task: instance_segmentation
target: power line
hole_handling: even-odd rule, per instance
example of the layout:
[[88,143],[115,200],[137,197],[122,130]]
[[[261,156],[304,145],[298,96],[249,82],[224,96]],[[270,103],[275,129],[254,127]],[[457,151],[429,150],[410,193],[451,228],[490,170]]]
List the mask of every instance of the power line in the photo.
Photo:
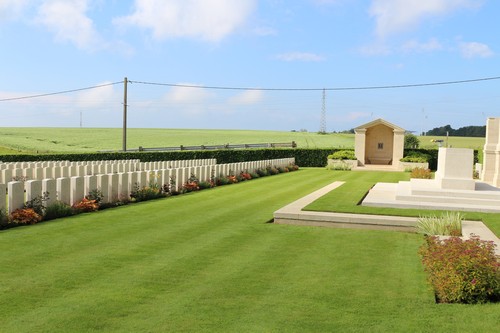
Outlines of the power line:
[[14,97],[10,98],[0,99],[0,102],[19,100],[26,99],[36,98],[50,96],[54,95],[63,94],[74,92],[99,88],[123,83],[123,81],[119,81],[121,82],[116,82],[105,84],[94,86],[75,89],[56,92],[42,94],[25,96],[19,97]]
[[[180,84],[164,83],[141,81],[136,81],[128,80],[128,83],[134,83],[146,85],[152,85],[173,87],[205,89],[226,90],[246,90],[269,91],[331,91],[354,90],[368,90],[387,89],[406,88],[432,86],[458,84],[471,83],[484,81],[499,80],[500,76],[489,77],[474,79],[426,83],[422,83],[401,85],[371,86],[349,87],[312,88],[269,88],[247,87],[212,86]],[[0,99],[0,102],[28,99],[36,98],[69,93],[93,89],[119,84],[123,84],[123,81],[120,81],[111,83],[75,89],[49,93]]]
[[163,83],[139,81],[135,81],[129,80],[129,83],[134,83],[147,85],[151,85],[186,88],[210,89],[221,90],[248,90],[271,91],[320,91],[324,90],[328,91],[351,90],[366,90],[387,89],[406,88],[419,87],[443,85],[460,84],[494,80],[500,80],[500,75],[495,77],[490,77],[464,80],[423,83],[400,85],[374,86],[348,87],[315,88],[269,88],[247,87],[210,86],[181,84]]

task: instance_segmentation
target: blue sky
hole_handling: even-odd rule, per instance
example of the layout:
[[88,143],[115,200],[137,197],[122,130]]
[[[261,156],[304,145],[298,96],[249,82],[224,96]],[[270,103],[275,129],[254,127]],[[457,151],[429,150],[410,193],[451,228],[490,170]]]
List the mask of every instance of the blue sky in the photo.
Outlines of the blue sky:
[[[81,118],[84,127],[122,127],[123,78],[128,77],[128,127],[296,130],[319,131],[323,101],[321,88],[385,86],[465,80],[500,76],[498,20],[500,2],[491,0],[130,0],[0,0],[0,127],[25,126],[79,127]],[[346,130],[377,118],[383,118],[409,130],[418,132],[449,124],[455,128],[470,125],[485,125],[487,117],[500,116],[500,79],[473,83],[380,90],[326,90],[326,131]],[[222,90],[202,88],[208,86],[235,87],[313,89],[317,90]],[[69,90],[104,85],[99,88],[35,98],[12,100],[7,99]],[[141,82],[196,86],[188,88],[176,86],[145,84]]]

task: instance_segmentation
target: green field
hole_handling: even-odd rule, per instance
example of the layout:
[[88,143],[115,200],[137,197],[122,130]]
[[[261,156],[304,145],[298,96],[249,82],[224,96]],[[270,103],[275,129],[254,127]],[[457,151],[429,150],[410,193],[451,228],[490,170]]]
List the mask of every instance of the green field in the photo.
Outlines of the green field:
[[[0,331],[5,332],[493,332],[500,321],[500,304],[470,305],[435,304],[433,292],[429,288],[417,251],[424,241],[421,235],[401,232],[337,229],[269,224],[275,210],[335,180],[342,174],[322,169],[305,169],[298,171],[170,198],[136,204],[0,232]],[[342,178],[354,183],[360,174],[352,172]],[[380,173],[371,173],[373,179]]]
[[[127,148],[137,148],[141,146],[146,148],[198,145],[217,145],[228,144],[296,142],[299,148],[354,148],[354,134],[329,134],[323,135],[315,133],[301,132],[234,130],[207,130],[185,129],[140,129],[132,128],[127,130]],[[122,150],[122,130],[118,128],[0,128],[0,154],[25,153],[48,153],[59,152],[63,153],[80,152],[95,152],[101,150]],[[484,138],[471,138],[449,137],[449,144],[454,147],[482,149],[484,142]],[[431,143],[429,139],[437,137],[420,137],[422,147],[437,147],[436,143]]]

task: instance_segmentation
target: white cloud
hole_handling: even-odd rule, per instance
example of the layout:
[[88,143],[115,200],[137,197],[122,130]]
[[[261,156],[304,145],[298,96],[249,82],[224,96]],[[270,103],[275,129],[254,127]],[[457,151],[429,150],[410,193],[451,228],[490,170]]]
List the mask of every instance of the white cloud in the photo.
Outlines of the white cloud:
[[405,52],[413,52],[422,53],[442,50],[443,49],[443,45],[435,38],[431,38],[426,42],[420,42],[416,40],[412,40],[408,41],[402,45],[401,49]]
[[80,49],[93,50],[102,46],[101,38],[95,29],[93,22],[86,14],[88,8],[89,0],[50,0],[44,2],[40,7],[36,21],[47,27],[51,31],[55,34],[57,40],[62,41],[68,41],[74,44]]
[[415,27],[424,19],[428,17],[447,14],[458,9],[476,7],[481,5],[484,0],[373,0],[369,12],[371,16],[375,17],[376,21],[376,32],[379,37],[385,37],[391,34],[396,33]]
[[200,88],[196,88],[197,84],[187,83],[179,83],[179,85],[193,86],[195,87],[186,87],[176,86],[171,88],[169,92],[165,95],[164,100],[168,104],[176,109],[181,110],[182,113],[186,113],[190,115],[201,115],[207,111],[206,105],[210,102],[213,96],[206,89]]
[[102,85],[102,87],[86,90],[79,93],[76,97],[76,106],[84,108],[97,108],[105,106],[103,105],[108,105],[110,100],[114,100],[119,102],[121,97],[118,92],[115,92],[113,85],[106,85],[112,82],[103,82],[98,84],[99,86]]
[[482,43],[476,42],[461,42],[459,45],[460,50],[463,57],[468,58],[476,58],[474,57],[485,58],[490,57],[494,55],[494,53],[490,48],[488,45]]
[[263,100],[264,95],[262,90],[245,90],[245,91],[241,93],[230,98],[228,101],[231,104],[244,105],[248,105],[255,104]]
[[243,25],[256,6],[258,0],[205,0],[201,1],[197,0],[135,0],[135,10],[131,15],[114,19],[115,24],[122,26],[135,26],[151,30],[154,38],[160,40],[168,38],[183,37],[192,37],[214,42],[219,41],[233,32],[234,30]]
[[17,18],[29,4],[29,0],[1,0],[0,3],[0,22],[4,20],[9,20]]
[[277,55],[276,58],[280,60],[287,61],[295,61],[312,62],[316,62],[323,61],[326,59],[322,56],[314,53],[300,52],[289,52],[291,53],[286,53]]

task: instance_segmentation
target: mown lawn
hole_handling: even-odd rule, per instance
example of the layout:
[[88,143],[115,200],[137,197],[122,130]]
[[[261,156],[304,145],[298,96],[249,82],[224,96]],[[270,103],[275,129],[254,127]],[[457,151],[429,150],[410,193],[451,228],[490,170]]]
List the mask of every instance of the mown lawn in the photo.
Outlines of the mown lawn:
[[[370,207],[358,205],[372,186],[379,182],[395,183],[402,181],[409,180],[409,173],[397,172],[377,172],[369,171],[365,172],[337,171],[331,171],[336,179],[347,182],[339,188],[323,196],[304,208],[304,210],[317,211],[324,211],[350,213],[384,215],[407,216],[417,217],[427,215],[441,215],[444,211],[434,210],[404,209],[377,207]],[[465,219],[482,221],[498,236],[500,236],[500,213],[495,213],[463,212]]]
[[279,175],[176,197],[122,207],[0,232],[0,332],[450,332],[493,332],[500,321],[500,304],[476,305],[436,305],[416,251],[423,242],[421,235],[407,233],[290,226],[269,223],[275,210],[339,178],[337,173],[320,169],[306,169],[298,172]]

